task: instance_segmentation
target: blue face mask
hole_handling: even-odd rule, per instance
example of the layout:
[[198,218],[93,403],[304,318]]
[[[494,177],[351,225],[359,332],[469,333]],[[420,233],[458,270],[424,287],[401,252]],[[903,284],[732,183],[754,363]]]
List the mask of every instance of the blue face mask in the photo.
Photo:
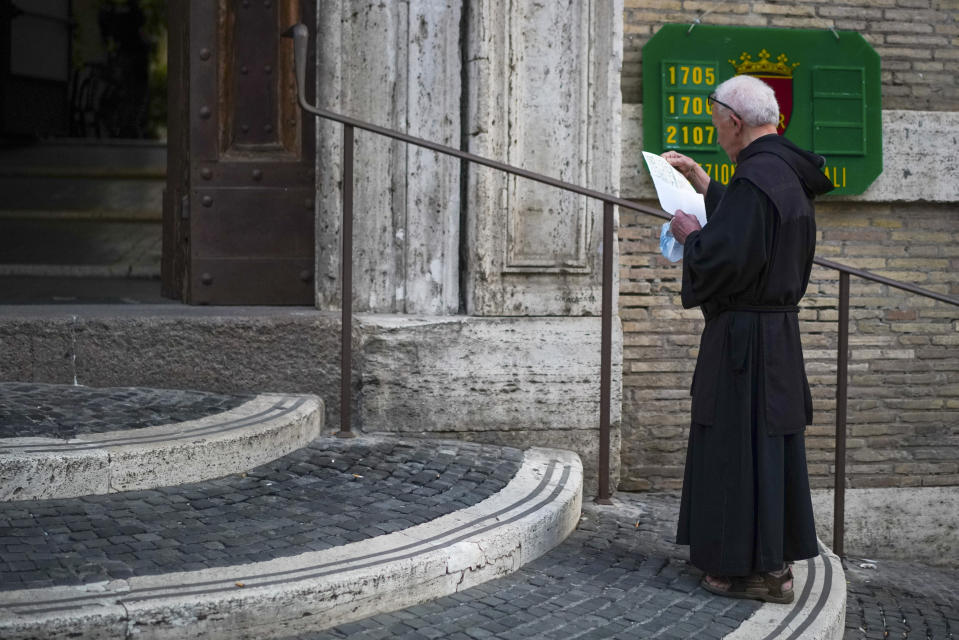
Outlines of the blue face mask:
[[670,222],[665,222],[661,228],[660,241],[660,247],[662,255],[672,262],[679,262],[683,257],[683,245],[677,242],[670,230]]

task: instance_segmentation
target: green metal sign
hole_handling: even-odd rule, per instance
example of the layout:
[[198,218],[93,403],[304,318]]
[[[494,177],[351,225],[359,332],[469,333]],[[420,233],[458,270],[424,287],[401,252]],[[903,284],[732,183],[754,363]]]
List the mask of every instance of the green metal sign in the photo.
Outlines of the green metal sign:
[[712,178],[726,184],[736,168],[718,145],[707,98],[722,81],[740,73],[758,76],[775,90],[780,106],[779,131],[799,146],[827,157],[825,173],[834,182],[836,194],[861,194],[882,171],[881,87],[879,56],[859,33],[843,31],[774,29],[677,24],[664,25],[643,48],[643,149],[655,153],[673,149],[695,158]]

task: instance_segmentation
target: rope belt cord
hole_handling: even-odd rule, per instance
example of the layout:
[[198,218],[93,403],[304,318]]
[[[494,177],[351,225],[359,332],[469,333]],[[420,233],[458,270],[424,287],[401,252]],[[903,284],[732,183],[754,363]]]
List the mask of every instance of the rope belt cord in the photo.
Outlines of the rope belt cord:
[[798,305],[771,306],[761,305],[731,305],[720,309],[717,313],[721,313],[727,311],[741,311],[763,313],[770,313],[793,312],[798,313],[799,309]]
[[781,306],[765,305],[728,305],[704,314],[707,321],[714,319],[726,312],[731,311],[736,311],[760,313],[798,313],[799,307],[795,305],[785,305]]

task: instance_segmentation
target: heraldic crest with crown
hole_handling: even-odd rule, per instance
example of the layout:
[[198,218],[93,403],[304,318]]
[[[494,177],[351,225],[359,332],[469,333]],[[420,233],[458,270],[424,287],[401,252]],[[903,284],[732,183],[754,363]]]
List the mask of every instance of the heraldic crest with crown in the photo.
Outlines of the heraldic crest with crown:
[[753,60],[750,53],[744,52],[740,55],[738,60],[732,59],[727,61],[736,69],[736,75],[746,74],[756,76],[772,87],[780,107],[780,116],[777,128],[778,133],[782,135],[788,126],[792,111],[793,99],[793,70],[801,63],[797,62],[789,63],[786,53],[780,53],[775,61],[771,60],[771,55],[767,49],[763,48],[758,54],[758,60]]

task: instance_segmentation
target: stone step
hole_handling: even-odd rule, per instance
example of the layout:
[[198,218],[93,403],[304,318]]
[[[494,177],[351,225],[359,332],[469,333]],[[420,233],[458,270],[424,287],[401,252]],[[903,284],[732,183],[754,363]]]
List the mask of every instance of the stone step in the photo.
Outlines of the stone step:
[[5,176],[0,172],[0,187],[7,195],[0,206],[0,221],[22,218],[46,220],[111,220],[131,222],[153,222],[159,224],[162,219],[162,196],[165,183],[161,180],[104,176],[81,176],[44,175]]
[[[843,616],[846,594],[843,565],[823,546],[820,556],[793,564],[796,600],[789,606],[715,596],[700,587],[701,572],[689,565],[687,548],[672,544],[679,507],[678,494],[617,493],[609,506],[584,501],[581,522],[564,543],[512,574],[422,605],[371,617],[325,630],[289,636],[286,640],[410,640],[436,638],[506,640],[572,638],[607,640],[642,638],[765,640],[843,639]],[[877,609],[866,625],[871,627],[881,615]],[[921,608],[932,607],[925,600]]]
[[0,215],[0,276],[15,276],[76,278],[81,277],[120,278],[152,278],[158,280],[161,273],[162,247],[162,230],[160,221],[99,220],[40,218],[8,218]]
[[[0,208],[0,276],[43,277],[160,278],[163,196],[166,168],[166,144],[145,141],[52,140],[0,149],[0,190],[4,195]],[[0,298],[11,301],[0,282]]]
[[162,216],[162,194],[165,182],[167,157],[165,143],[146,141],[49,140],[20,146],[9,145],[0,150],[0,187],[5,196],[0,206],[0,220],[13,217],[27,217],[31,219],[109,219],[149,221],[159,222]]
[[[141,306],[145,304],[171,306],[179,305],[179,301],[162,297],[160,280],[153,278],[118,277],[102,276],[79,276],[72,274],[61,274],[65,269],[56,265],[30,265],[29,270],[40,275],[32,276],[3,275],[4,265],[0,265],[0,305],[13,306],[57,305],[62,308],[74,309],[79,305],[134,305]],[[51,272],[61,275],[41,275]]]
[[[210,415],[167,422],[162,409],[150,411],[149,403],[179,402],[182,409],[191,392],[138,389],[95,389],[57,385],[0,383],[0,390],[7,403],[0,440],[0,500],[31,500],[69,497],[172,486],[245,471],[303,447],[321,433],[324,404],[313,395],[270,394],[226,397],[234,405]],[[222,396],[192,393],[203,404]],[[31,403],[45,410],[26,415],[23,408]],[[122,393],[128,411],[117,411]],[[20,405],[16,412],[10,404]],[[17,429],[25,420],[30,422]]]
[[[351,440],[319,439],[306,448],[241,475],[172,488],[82,498],[0,503],[0,519],[15,526],[2,537],[4,562],[19,569],[0,581],[0,638],[45,638],[272,638],[329,627],[443,596],[515,571],[560,543],[575,527],[581,511],[582,470],[578,457],[569,452],[542,449],[520,450],[466,443],[364,437]],[[9,551],[16,537],[24,547]]]

